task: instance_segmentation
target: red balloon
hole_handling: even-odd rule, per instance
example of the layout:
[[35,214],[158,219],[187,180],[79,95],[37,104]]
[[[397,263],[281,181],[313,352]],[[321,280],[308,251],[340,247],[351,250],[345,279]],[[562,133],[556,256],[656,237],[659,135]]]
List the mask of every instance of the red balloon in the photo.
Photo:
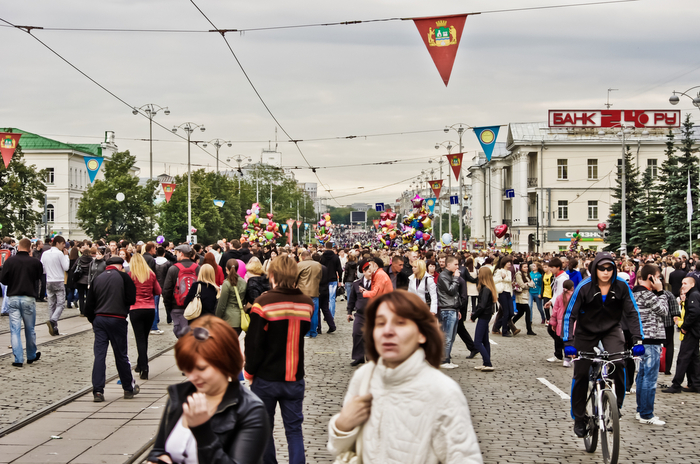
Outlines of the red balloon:
[[607,227],[607,224],[605,223],[598,223],[597,227],[600,232],[603,233]]
[[497,238],[501,238],[507,233],[508,227],[506,224],[501,224],[503,225],[497,226],[494,230],[494,232]]
[[267,213],[267,215],[266,215],[269,220],[271,220],[273,217],[273,213]]

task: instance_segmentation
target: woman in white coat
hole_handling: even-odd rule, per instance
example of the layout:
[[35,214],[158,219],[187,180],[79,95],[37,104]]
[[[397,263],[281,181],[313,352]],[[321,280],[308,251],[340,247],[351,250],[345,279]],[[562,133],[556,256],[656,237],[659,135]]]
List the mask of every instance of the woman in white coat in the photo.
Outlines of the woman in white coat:
[[430,312],[436,316],[438,307],[437,287],[434,278],[426,272],[426,266],[425,261],[417,260],[413,262],[412,267],[413,273],[409,278],[409,282],[408,291],[415,294],[430,307]]
[[459,384],[438,370],[443,354],[443,337],[428,307],[415,294],[398,290],[372,299],[365,310],[366,356],[372,361],[356,371],[351,380],[341,412],[332,417],[329,426],[328,450],[336,457],[356,446],[356,440],[361,437],[362,464],[478,464],[483,463],[477,437],[473,428],[466,399]]

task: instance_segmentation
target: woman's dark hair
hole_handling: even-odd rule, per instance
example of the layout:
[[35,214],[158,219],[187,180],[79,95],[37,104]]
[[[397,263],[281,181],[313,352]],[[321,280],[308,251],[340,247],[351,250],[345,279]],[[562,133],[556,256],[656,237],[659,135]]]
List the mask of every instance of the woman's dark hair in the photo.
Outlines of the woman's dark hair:
[[578,265],[578,261],[576,258],[572,258],[569,262],[568,265],[568,269],[572,271],[576,270],[576,269]]
[[227,278],[231,286],[233,287],[237,286],[237,281],[238,283],[239,276],[237,272],[238,268],[238,259],[231,258],[226,262],[226,267],[228,274]]
[[202,340],[195,338],[191,330],[181,337],[175,345],[175,357],[178,368],[183,371],[192,371],[195,367],[197,356],[201,356],[204,360],[227,376],[235,379],[241,371],[244,359],[240,349],[240,344],[236,332],[222,319],[212,315],[204,315],[191,322],[190,328],[203,327],[209,332],[209,338]]
[[507,263],[512,263],[512,257],[510,256],[504,256],[499,259],[497,265],[496,263],[495,269],[500,269],[504,268]]
[[427,259],[426,262],[426,273],[427,271],[429,266],[432,265],[434,266],[437,271],[437,265],[435,261],[431,259]]
[[574,285],[573,281],[569,280],[565,280],[562,285],[564,289],[568,290],[572,290],[574,289]]
[[395,313],[400,317],[411,320],[416,323],[420,332],[425,336],[426,342],[421,345],[425,352],[425,358],[433,367],[438,368],[444,355],[444,336],[438,328],[435,318],[426,304],[415,294],[402,290],[397,290],[372,299],[365,309],[365,322],[363,330],[367,357],[376,363],[380,357],[374,342],[373,333],[378,309],[384,302]]
[[207,252],[204,257],[204,261],[203,264],[210,264],[215,271],[215,276],[216,274],[216,270],[219,265],[217,264],[216,259],[213,253],[209,252]]
[[474,261],[472,257],[470,257],[466,259],[465,266],[468,270],[469,272],[473,272],[474,270],[474,264],[473,266]]

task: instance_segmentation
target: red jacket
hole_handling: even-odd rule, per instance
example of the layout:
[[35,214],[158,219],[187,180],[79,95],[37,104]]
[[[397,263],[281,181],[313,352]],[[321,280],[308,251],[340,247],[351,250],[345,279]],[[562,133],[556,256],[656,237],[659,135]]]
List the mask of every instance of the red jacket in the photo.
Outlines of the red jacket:
[[221,287],[225,279],[225,277],[222,269],[220,266],[216,266],[215,271],[216,275],[215,276],[215,282],[217,286]]
[[365,298],[372,298],[394,291],[393,286],[390,278],[383,269],[379,268],[372,276],[371,283],[371,290],[363,292],[362,295]]
[[145,282],[141,283],[130,273],[129,274],[133,281],[136,287],[136,303],[130,307],[130,310],[139,309],[155,309],[155,302],[154,295],[161,295],[162,291],[156,277],[155,273],[151,271],[149,277]]

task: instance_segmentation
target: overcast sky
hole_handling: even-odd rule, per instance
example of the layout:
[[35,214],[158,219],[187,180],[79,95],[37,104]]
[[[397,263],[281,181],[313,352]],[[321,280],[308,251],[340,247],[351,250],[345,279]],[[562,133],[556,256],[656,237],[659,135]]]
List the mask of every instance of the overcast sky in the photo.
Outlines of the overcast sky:
[[[456,122],[476,126],[545,121],[548,109],[603,109],[608,88],[620,89],[610,94],[614,109],[666,109],[672,90],[682,91],[700,84],[697,23],[700,6],[697,0],[643,0],[636,2],[555,9],[484,14],[468,17],[448,88],[444,86],[412,21],[378,22],[353,25],[228,33],[227,38],[256,88],[286,131],[296,140],[404,132],[435,131],[400,135],[299,143],[310,164],[321,167],[405,159],[397,165],[318,169],[318,176],[340,203],[394,201],[409,185],[411,180],[373,192],[362,192],[416,176],[429,167],[427,159],[447,152],[433,148],[438,141],[457,140],[457,133],[444,134],[441,129]],[[226,158],[239,154],[256,159],[274,137],[276,126],[240,70],[219,33],[153,33],[33,31],[36,36],[113,93],[135,107],[150,103],[169,107],[171,115],[158,114],[156,120],[168,128],[189,121],[206,126],[206,132],[192,135],[198,140],[225,139],[234,143],[219,150],[223,169]],[[25,33],[13,28],[0,27],[2,50],[0,127],[16,127],[65,142],[100,143],[106,130],[115,131],[118,148],[136,155],[144,176],[148,171],[148,119],[133,115],[128,107],[84,77]],[[543,0],[419,1],[412,0],[296,1],[233,1],[197,0],[197,4],[221,30],[369,19],[429,16],[586,2]],[[212,28],[188,0],[32,1],[0,0],[0,17],[15,24],[48,27],[208,30]],[[186,172],[186,144],[164,129],[154,126],[154,172]],[[307,166],[293,144],[278,130],[279,148],[285,166]],[[194,148],[192,162],[214,169],[214,158]],[[479,147],[472,132],[464,134],[465,150],[471,158]],[[684,97],[678,108],[700,120],[700,112]],[[297,180],[316,182],[315,174],[308,169],[294,171]],[[498,140],[505,141],[505,129]]]

